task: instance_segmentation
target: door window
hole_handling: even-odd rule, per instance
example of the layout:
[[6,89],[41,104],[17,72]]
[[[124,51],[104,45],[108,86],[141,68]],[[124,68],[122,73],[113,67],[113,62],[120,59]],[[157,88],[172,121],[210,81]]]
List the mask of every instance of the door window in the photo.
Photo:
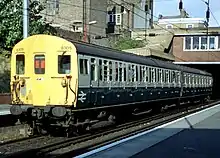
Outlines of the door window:
[[34,60],[35,75],[36,74],[45,74],[45,56],[43,55],[35,55]]

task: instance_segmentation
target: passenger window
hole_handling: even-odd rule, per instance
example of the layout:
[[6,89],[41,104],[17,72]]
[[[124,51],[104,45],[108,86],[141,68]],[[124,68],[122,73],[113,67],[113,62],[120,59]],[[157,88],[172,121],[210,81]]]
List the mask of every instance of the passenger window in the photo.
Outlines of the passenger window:
[[155,68],[152,68],[152,77],[151,75],[152,79],[151,77],[151,83],[155,83]]
[[119,80],[121,83],[122,79],[122,63],[119,63]]
[[102,81],[102,76],[103,78],[102,71],[102,60],[99,60],[99,80]]
[[159,69],[159,73],[158,77],[159,79],[159,83],[162,83],[162,71],[163,70]]
[[132,82],[136,81],[135,80],[135,74],[136,76],[135,71],[135,66],[133,64],[131,69],[132,73],[132,76],[131,74],[132,78]]
[[83,59],[80,59],[80,74],[83,74]]
[[112,63],[113,62],[109,61],[109,81],[112,81]]
[[35,74],[44,74],[45,72],[45,56],[43,55],[35,55],[34,62],[35,60],[34,64],[35,62],[34,66],[35,70]]
[[165,70],[165,83],[169,83],[169,79],[168,81],[169,77],[168,74],[168,70]]
[[104,81],[107,81],[107,77],[108,69],[108,61],[104,60],[104,67],[103,65],[104,69]]
[[162,69],[162,74],[161,72],[162,78],[162,83],[165,83],[165,71],[166,70]]
[[58,58],[58,73],[61,74],[70,74],[71,66],[70,67],[71,63],[71,56],[69,55],[59,55]]
[[172,72],[173,71],[169,70],[169,83],[172,83]]
[[155,73],[156,71],[155,75],[155,79],[156,81],[154,82],[159,83],[159,69],[157,68],[155,68]]
[[119,63],[115,62],[115,81],[118,81],[118,64]]
[[23,55],[16,55],[16,74],[24,74],[25,72],[25,56]]
[[149,69],[150,68],[146,67],[146,72],[145,79],[148,84],[149,81]]
[[149,83],[153,82],[152,81],[152,68],[149,68]]
[[142,71],[143,72],[142,66],[139,66],[139,70],[140,78],[140,82],[144,82],[141,80],[143,80],[142,75],[143,75]]
[[124,65],[124,73],[123,71],[124,74],[123,76],[124,78],[125,83],[127,79],[126,76],[127,78],[126,74],[127,76],[126,71],[126,64],[122,64]]
[[175,83],[174,84],[176,83],[175,78],[176,78],[175,71],[171,71],[171,83]]
[[81,59],[79,60],[80,64],[80,74],[86,74],[84,75],[88,74],[88,60],[86,59]]
[[132,82],[132,77],[133,73],[132,75],[132,69],[130,63],[128,66],[128,82]]
[[135,72],[136,76],[135,74],[136,78],[137,83],[139,81],[138,72],[138,66],[136,64],[135,68],[136,66]]
[[96,75],[96,67],[95,60],[93,57],[91,60],[91,67],[90,65],[91,71],[91,81],[96,81],[96,77],[95,79]]

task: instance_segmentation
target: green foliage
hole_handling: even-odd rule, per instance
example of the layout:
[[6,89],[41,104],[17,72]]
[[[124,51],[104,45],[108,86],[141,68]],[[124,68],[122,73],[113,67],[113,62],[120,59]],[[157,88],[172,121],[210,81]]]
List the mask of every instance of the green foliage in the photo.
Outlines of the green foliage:
[[[0,47],[10,51],[16,43],[22,39],[23,37],[23,1],[21,0],[1,0],[0,3]],[[44,10],[44,6],[39,2],[36,0],[29,0],[29,5],[30,3],[29,10],[29,35],[44,33],[45,34],[56,34],[55,29],[53,29],[50,25],[43,22],[41,17],[39,13],[43,10]]]
[[119,38],[121,39],[117,40],[113,46],[114,49],[123,50],[137,48],[143,47],[147,44],[143,41],[139,40],[135,40],[128,38]]
[[10,93],[10,71],[9,70],[5,70],[4,73],[0,73],[0,93]]

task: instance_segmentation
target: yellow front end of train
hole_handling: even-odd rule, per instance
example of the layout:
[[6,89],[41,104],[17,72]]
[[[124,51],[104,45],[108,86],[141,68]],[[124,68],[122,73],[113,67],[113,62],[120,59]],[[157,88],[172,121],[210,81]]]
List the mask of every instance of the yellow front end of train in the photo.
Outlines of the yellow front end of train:
[[41,108],[50,107],[69,107],[76,106],[77,96],[78,80],[77,57],[76,48],[72,43],[65,40],[61,38],[55,36],[45,35],[33,35],[17,43],[13,49],[11,59],[11,95],[13,108],[11,110],[12,114],[20,114],[22,110],[17,107],[37,107]]

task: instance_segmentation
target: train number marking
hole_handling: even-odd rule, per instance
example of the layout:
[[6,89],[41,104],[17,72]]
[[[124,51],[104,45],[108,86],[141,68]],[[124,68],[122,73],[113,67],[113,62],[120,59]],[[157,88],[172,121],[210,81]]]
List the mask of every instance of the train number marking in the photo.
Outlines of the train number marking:
[[77,99],[80,100],[83,104],[84,100],[86,100],[86,93],[85,93],[82,91],[80,91],[79,97],[81,97]]

